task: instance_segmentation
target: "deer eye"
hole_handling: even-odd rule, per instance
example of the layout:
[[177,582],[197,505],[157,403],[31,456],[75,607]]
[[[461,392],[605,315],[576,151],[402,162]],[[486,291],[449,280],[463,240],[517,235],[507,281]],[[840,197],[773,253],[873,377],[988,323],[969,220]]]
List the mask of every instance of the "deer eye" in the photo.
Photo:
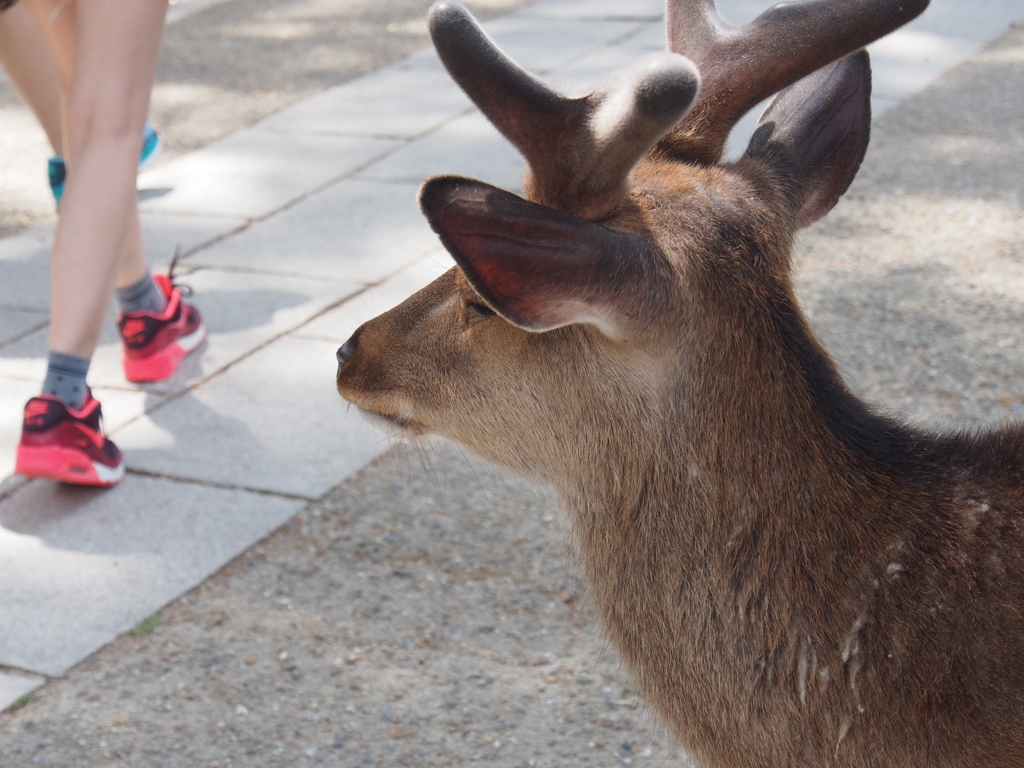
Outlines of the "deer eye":
[[487,305],[481,302],[470,300],[466,300],[466,307],[470,312],[483,317],[488,317],[493,316],[496,314],[494,310]]

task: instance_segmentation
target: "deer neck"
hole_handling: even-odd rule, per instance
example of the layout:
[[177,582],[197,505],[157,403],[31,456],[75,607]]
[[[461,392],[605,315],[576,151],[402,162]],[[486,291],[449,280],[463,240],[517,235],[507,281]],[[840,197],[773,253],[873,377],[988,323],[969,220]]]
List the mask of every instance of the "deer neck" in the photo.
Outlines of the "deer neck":
[[[811,337],[794,304],[782,313],[796,313],[784,343],[777,342],[775,319],[744,339],[727,318],[715,328],[702,328],[703,347],[681,356],[681,376],[656,407],[663,415],[656,431],[624,448],[614,472],[599,462],[562,488],[593,597],[607,630],[642,686],[668,720],[694,730],[679,734],[687,744],[700,744],[702,727],[712,735],[722,715],[747,720],[750,712],[729,711],[756,701],[767,676],[779,675],[794,697],[804,696],[829,671],[806,665],[816,642],[829,644],[833,654],[859,613],[864,564],[879,541],[897,538],[898,521],[887,528],[870,519],[894,482],[882,469],[885,455],[875,455],[833,419],[835,409],[857,411],[860,429],[884,431],[893,425],[877,423],[843,386],[824,352]],[[807,613],[806,605],[830,605],[836,614]],[[788,721],[764,716],[765,727],[786,728]],[[837,596],[837,602],[814,592]]]
[[839,485],[854,486],[860,499],[872,495],[879,482],[886,483],[886,460],[904,448],[906,429],[873,413],[846,388],[829,357],[813,337],[798,308],[783,289],[781,306],[748,309],[756,300],[738,299],[735,313],[728,311],[681,331],[680,348],[672,375],[661,375],[662,382],[641,393],[648,400],[637,403],[637,391],[605,391],[604,397],[617,411],[617,429],[609,429],[609,416],[596,410],[581,411],[579,435],[585,449],[574,455],[573,466],[559,468],[561,493],[571,507],[580,510],[580,529],[603,541],[613,521],[625,521],[628,529],[646,521],[667,526],[693,543],[725,531],[728,539],[734,519],[769,516],[787,530],[819,517],[824,504],[835,505]]

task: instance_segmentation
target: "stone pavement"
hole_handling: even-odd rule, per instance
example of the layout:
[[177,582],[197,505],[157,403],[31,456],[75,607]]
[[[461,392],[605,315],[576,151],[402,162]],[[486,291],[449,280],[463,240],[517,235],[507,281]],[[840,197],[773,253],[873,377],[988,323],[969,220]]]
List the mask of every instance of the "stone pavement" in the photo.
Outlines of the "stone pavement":
[[[333,387],[334,351],[360,322],[396,303],[451,264],[417,210],[415,193],[421,180],[435,173],[463,173],[515,190],[522,162],[450,81],[432,51],[426,49],[400,62],[307,100],[236,134],[158,167],[138,179],[147,249],[158,269],[180,247],[182,271],[211,330],[207,344],[170,381],[138,389],[123,379],[112,321],[97,353],[89,380],[104,406],[108,430],[126,453],[129,475],[117,489],[98,491],[10,477],[23,402],[36,392],[45,364],[48,293],[48,251],[54,222],[0,241],[0,479],[0,597],[0,707],[67,670],[205,578],[388,448],[388,442],[340,402]],[[487,24],[487,29],[516,60],[564,89],[578,92],[663,44],[660,0],[544,0]],[[919,89],[978,49],[1022,14],[1015,0],[988,0],[966,9],[954,0],[937,0],[916,24],[873,46],[876,114]],[[728,21],[744,23],[769,4],[753,0],[719,2]],[[746,122],[733,145],[742,147]]]

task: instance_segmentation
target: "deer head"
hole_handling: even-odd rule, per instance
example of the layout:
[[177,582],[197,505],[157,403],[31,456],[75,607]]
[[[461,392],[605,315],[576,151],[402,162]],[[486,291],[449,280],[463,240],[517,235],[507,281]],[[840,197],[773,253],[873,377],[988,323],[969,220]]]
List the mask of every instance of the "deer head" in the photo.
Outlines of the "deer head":
[[[790,247],[795,232],[826,214],[848,187],[867,151],[871,68],[862,47],[923,12],[928,0],[811,0],[775,6],[743,29],[725,26],[710,0],[669,0],[667,20],[671,52],[648,58],[583,98],[566,98],[508,60],[461,6],[443,1],[430,9],[429,26],[438,52],[452,76],[526,160],[523,198],[476,180],[447,176],[429,179],[420,190],[421,209],[458,265],[401,306],[364,324],[339,350],[338,391],[397,434],[441,433],[497,462],[555,483],[574,527],[591,590],[606,629],[652,703],[687,746],[708,766],[851,765],[1020,765],[1024,759],[1019,723],[1024,714],[1024,672],[995,683],[972,666],[957,667],[944,655],[959,644],[955,619],[918,620],[931,601],[971,613],[971,589],[952,578],[942,536],[957,522],[973,447],[921,435],[873,412],[850,394],[804,320],[791,290]],[[879,592],[886,575],[885,548],[913,535],[921,540],[919,580],[903,579],[898,598]],[[776,92],[741,160],[719,162],[728,133],[746,110]],[[1003,573],[1008,617],[1023,617],[1024,563]],[[1000,643],[1024,654],[1024,619],[1013,618]],[[1024,462],[1024,440],[1006,440],[1001,463]],[[1004,496],[1021,513],[1019,486]],[[960,472],[956,490],[936,479]],[[898,676],[895,692],[883,669]]]
[[[364,326],[339,350],[338,391],[363,409],[410,433],[438,430],[491,458],[557,480],[566,477],[562,459],[577,451],[613,452],[602,435],[635,433],[640,423],[659,431],[657,414],[681,395],[677,390],[713,352],[726,342],[748,363],[757,340],[743,339],[740,313],[761,327],[781,300],[788,322],[801,322],[789,298],[788,253],[793,231],[827,213],[852,180],[866,149],[869,126],[869,68],[866,53],[843,57],[909,20],[926,6],[926,0],[817,0],[775,7],[741,30],[725,26],[709,0],[670,2],[668,24],[674,52],[651,56],[581,99],[562,96],[507,59],[460,5],[440,2],[430,10],[429,25],[437,50],[453,77],[526,159],[525,199],[478,181],[453,177],[431,178],[420,191],[421,208],[459,266],[402,306]],[[729,130],[748,108],[785,87],[765,115],[743,161],[733,166],[716,165]],[[599,446],[584,449],[588,434]]]

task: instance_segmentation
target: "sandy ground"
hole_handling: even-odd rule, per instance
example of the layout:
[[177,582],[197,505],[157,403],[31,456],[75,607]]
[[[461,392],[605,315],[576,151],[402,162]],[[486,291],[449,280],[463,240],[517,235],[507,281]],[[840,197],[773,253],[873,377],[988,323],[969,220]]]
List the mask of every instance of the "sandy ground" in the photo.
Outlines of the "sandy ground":
[[[549,494],[467,460],[457,448],[429,444],[399,448],[325,497],[202,586],[47,687],[20,710],[0,716],[0,765],[85,767],[375,765],[456,766],[475,762],[498,766],[686,766],[688,761],[646,711],[612,650],[600,637]],[[861,393],[912,420],[968,428],[1024,416],[1024,102],[1024,27],[1016,27],[982,54],[880,119],[864,169],[848,196],[828,219],[804,235],[797,261],[799,289],[814,324]]]

